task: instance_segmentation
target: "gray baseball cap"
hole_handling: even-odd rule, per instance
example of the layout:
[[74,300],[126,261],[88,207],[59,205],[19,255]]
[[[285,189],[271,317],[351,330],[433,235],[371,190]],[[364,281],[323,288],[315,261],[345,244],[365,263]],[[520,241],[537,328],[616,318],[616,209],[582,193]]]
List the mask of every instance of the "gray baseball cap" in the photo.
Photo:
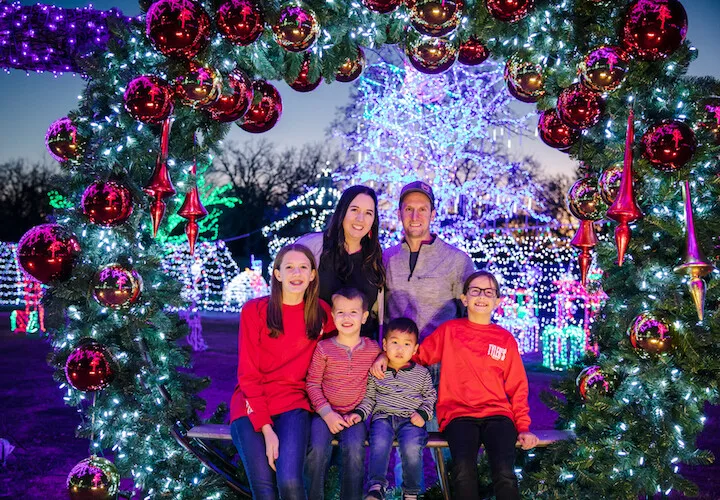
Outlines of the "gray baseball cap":
[[428,197],[431,203],[431,208],[435,209],[434,208],[435,203],[435,199],[433,191],[430,185],[422,181],[414,181],[407,184],[402,188],[400,195],[400,206],[402,203],[402,201],[405,196],[411,193],[416,192],[422,193]]

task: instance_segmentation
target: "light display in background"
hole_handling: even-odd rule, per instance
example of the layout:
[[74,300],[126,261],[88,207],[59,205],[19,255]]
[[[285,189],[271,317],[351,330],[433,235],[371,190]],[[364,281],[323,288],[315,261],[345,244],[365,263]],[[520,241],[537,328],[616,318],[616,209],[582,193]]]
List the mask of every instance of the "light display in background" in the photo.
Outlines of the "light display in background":
[[[222,240],[210,242],[199,242],[196,247],[194,257],[190,256],[187,242],[175,244],[166,243],[167,255],[162,264],[168,275],[184,284],[184,296],[191,304],[191,308],[181,313],[187,318],[192,331],[193,327],[192,319],[195,311],[239,312],[243,304],[251,298],[269,294],[269,288],[261,273],[262,262],[252,259],[254,269],[241,272],[225,244]],[[202,335],[196,330],[196,338]],[[197,345],[202,346],[199,339]],[[191,337],[188,342],[193,342]]]
[[554,294],[556,308],[555,313],[554,323],[544,327],[542,335],[543,355],[543,366],[555,370],[563,370],[570,367],[588,351],[598,352],[597,344],[590,336],[591,326],[608,297],[601,287],[602,271],[593,266],[588,276],[588,282],[585,288],[574,275],[568,274],[555,281],[558,290]]
[[253,260],[253,269],[246,268],[245,270],[233,278],[231,282],[226,286],[224,293],[224,298],[225,302],[239,310],[245,302],[253,298],[262,296],[269,295],[270,291],[269,286],[262,275],[262,261]]
[[11,332],[32,334],[45,331],[44,320],[44,311],[41,302],[44,288],[42,284],[22,271],[17,261],[17,244],[13,243],[0,242],[0,305],[7,306],[24,306],[24,309],[14,309],[10,316],[10,328]]
[[539,333],[540,327],[538,313],[538,296],[533,290],[524,288],[505,290],[501,288],[503,299],[494,316],[495,322],[512,333],[518,344],[520,354],[539,351]]
[[25,310],[13,310],[10,315],[11,331],[15,333],[19,333],[34,334],[40,332],[46,332],[44,320],[44,307],[41,301],[44,291],[44,285],[30,276],[26,274],[23,283]]
[[90,60],[93,54],[104,53],[111,35],[108,18],[114,18],[128,23],[131,19],[117,10],[97,11],[90,7],[71,9],[39,4],[33,5],[23,5],[19,2],[3,2],[0,6],[0,33],[13,35],[3,37],[0,46],[0,64],[8,73],[12,67],[28,71],[50,71],[55,74],[72,73],[83,73],[82,61]]
[[0,305],[18,306],[23,304],[25,295],[24,284],[24,274],[18,265],[16,256],[17,248],[17,243],[0,242]]
[[330,170],[324,170],[318,178],[317,185],[309,188],[306,193],[293,199],[286,204],[288,215],[262,228],[262,235],[269,240],[268,247],[272,265],[272,261],[279,250],[284,246],[293,242],[302,235],[312,232],[319,232],[324,230],[326,223],[332,215],[341,194],[340,190],[334,185]]
[[189,247],[187,243],[165,243],[167,253],[161,265],[169,276],[184,284],[183,294],[185,298],[199,309],[211,311],[221,311],[225,312],[239,310],[231,307],[224,301],[223,294],[225,287],[240,271],[223,241],[199,242],[196,247],[194,257],[189,254]]
[[401,229],[396,213],[400,190],[408,181],[421,180],[431,185],[435,194],[437,215],[433,229],[441,235],[449,225],[471,237],[479,229],[498,226],[510,220],[526,217],[537,223],[550,222],[542,204],[538,203],[540,190],[522,163],[511,161],[508,156],[513,142],[528,134],[528,116],[517,117],[509,107],[512,100],[505,87],[502,65],[489,62],[473,67],[455,66],[442,75],[426,75],[409,68],[404,68],[382,61],[369,66],[357,85],[357,94],[336,132],[355,161],[341,170],[337,175],[344,185],[365,184],[374,188],[378,194],[381,229],[387,240],[399,241]]

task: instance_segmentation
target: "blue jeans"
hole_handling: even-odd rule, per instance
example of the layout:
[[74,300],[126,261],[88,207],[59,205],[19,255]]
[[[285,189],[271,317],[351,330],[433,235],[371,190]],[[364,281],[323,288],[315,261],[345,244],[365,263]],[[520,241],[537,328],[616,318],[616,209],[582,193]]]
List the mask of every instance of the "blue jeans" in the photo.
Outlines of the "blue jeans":
[[273,471],[268,464],[264,436],[259,432],[255,432],[248,417],[241,417],[231,423],[231,433],[233,442],[237,448],[250,484],[253,498],[260,500],[307,500],[303,479],[303,466],[309,438],[310,413],[302,409],[296,409],[272,416],[273,428],[278,437],[279,443],[278,458],[275,462],[277,472]]
[[365,442],[367,434],[365,424],[361,422],[343,430],[336,435],[332,435],[324,420],[318,415],[312,416],[310,444],[306,464],[306,470],[309,484],[308,491],[309,498],[313,500],[323,500],[324,496],[325,477],[330,461],[332,453],[332,446],[331,442],[334,436],[338,440],[341,454],[340,478],[341,492],[339,497],[343,500],[362,500],[364,478]]
[[391,417],[373,420],[370,427],[370,454],[368,470],[368,489],[374,485],[381,485],[385,490],[388,486],[387,476],[390,453],[393,445],[393,440],[397,437],[402,465],[402,475],[403,493],[408,494],[417,494],[421,492],[423,473],[423,450],[427,443],[428,435],[425,427],[420,428],[412,424],[409,418],[390,416]]

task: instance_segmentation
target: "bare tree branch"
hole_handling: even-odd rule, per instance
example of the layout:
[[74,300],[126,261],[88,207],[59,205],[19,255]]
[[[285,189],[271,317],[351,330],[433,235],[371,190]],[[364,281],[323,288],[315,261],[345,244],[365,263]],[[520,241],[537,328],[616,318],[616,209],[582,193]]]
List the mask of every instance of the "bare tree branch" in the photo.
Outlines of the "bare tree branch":
[[21,159],[16,159],[0,164],[0,220],[13,223],[0,224],[0,241],[17,241],[30,228],[43,222],[45,217],[51,212],[47,193],[57,186],[56,178],[62,172],[56,163],[35,163],[31,164]]

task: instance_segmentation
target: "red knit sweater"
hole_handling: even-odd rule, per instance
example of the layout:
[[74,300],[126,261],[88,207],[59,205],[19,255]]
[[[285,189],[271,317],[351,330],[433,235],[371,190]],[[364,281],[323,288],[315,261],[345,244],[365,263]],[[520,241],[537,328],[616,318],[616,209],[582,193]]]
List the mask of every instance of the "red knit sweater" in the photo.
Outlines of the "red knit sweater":
[[[271,416],[295,409],[311,410],[306,390],[306,374],[316,345],[322,336],[315,340],[308,339],[305,331],[304,302],[294,306],[282,305],[282,312],[284,333],[276,338],[270,338],[267,323],[267,311],[269,296],[248,301],[242,308],[240,321],[239,344],[238,383],[231,399],[230,412],[231,421],[247,415],[255,430],[259,432],[264,424],[272,424]],[[329,307],[322,299],[320,303],[328,317],[323,329],[325,333],[335,330]]]
[[429,365],[441,362],[440,381],[436,409],[440,430],[444,429],[451,420],[460,417],[483,417],[505,415],[512,419],[518,432],[529,431],[530,423],[528,400],[528,385],[527,378],[515,339],[510,332],[495,324],[483,325],[472,323],[466,318],[447,321],[439,326],[434,332],[422,341],[416,359],[420,364]]

